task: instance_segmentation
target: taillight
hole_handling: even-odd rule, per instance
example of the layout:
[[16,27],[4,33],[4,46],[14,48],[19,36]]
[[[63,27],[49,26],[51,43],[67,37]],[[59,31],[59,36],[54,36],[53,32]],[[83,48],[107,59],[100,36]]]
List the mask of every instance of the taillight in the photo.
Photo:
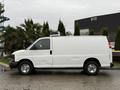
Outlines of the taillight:
[[112,48],[112,45],[110,41],[109,44],[109,48]]

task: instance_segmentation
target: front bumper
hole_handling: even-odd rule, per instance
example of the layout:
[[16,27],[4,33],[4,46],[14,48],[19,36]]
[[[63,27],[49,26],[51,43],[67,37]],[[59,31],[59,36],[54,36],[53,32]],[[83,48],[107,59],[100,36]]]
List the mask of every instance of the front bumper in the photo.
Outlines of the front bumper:
[[9,63],[9,67],[12,68],[10,69],[17,68],[18,62],[15,62],[13,61]]

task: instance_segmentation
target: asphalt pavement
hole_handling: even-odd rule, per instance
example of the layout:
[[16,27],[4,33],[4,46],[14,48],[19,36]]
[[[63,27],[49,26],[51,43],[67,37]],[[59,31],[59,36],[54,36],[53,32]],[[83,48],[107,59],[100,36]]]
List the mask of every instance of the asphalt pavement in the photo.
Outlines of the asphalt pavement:
[[4,70],[1,66],[0,68],[0,90],[120,90],[120,70],[101,70],[99,74],[96,76],[88,76],[84,74],[82,70],[77,69],[71,70],[37,70],[34,74],[30,75],[21,75],[16,71],[18,70],[12,70],[4,71]]

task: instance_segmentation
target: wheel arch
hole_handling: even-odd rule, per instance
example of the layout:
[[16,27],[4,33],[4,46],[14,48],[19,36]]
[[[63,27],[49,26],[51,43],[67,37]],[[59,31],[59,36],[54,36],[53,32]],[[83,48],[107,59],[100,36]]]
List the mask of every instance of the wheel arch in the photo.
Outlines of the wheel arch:
[[34,67],[34,66],[33,62],[29,59],[22,59],[18,62],[18,66],[21,62],[26,61],[27,61],[31,63],[33,67]]
[[96,58],[91,57],[91,58],[86,59],[83,65],[83,67],[90,61],[95,61],[99,66],[100,68],[101,66],[101,65],[98,59]]

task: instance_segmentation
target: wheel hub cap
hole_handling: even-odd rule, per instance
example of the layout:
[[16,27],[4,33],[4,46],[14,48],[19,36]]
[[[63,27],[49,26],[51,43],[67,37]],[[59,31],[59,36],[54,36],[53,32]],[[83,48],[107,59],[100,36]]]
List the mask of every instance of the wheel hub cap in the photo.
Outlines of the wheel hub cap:
[[21,71],[24,73],[28,73],[30,69],[30,66],[27,64],[23,64],[21,67]]
[[97,69],[96,65],[92,64],[88,65],[88,71],[91,73],[95,73]]

